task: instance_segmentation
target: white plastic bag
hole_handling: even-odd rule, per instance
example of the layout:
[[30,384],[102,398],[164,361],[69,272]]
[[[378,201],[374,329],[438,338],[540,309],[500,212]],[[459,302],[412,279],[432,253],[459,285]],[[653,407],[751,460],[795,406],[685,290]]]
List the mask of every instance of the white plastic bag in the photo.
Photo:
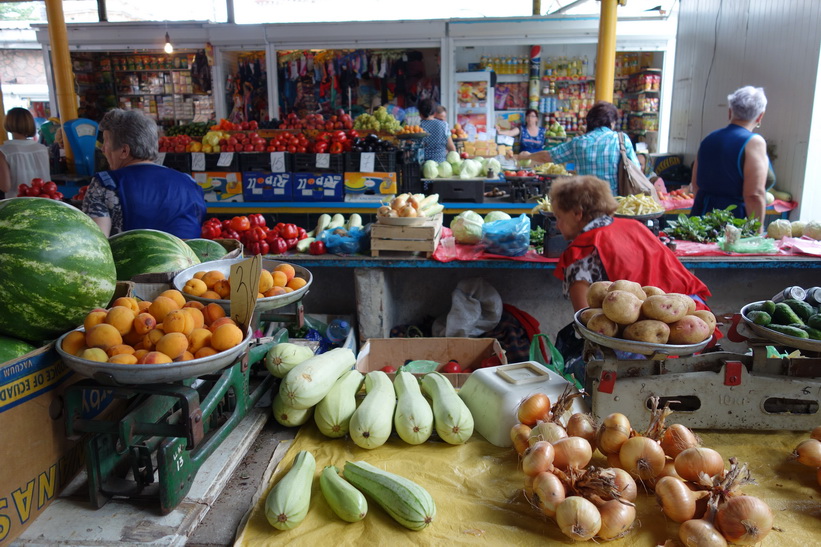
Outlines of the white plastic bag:
[[452,303],[451,308],[447,315],[437,318],[432,327],[432,334],[436,337],[476,337],[496,327],[501,317],[503,304],[501,297],[494,287],[481,278],[473,278],[460,281],[452,293]]

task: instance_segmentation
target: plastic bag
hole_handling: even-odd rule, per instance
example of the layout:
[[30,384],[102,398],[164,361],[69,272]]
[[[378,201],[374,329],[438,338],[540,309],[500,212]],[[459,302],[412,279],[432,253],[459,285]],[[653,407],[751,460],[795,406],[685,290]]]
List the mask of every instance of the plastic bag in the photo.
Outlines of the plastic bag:
[[357,254],[366,250],[364,247],[370,241],[369,234],[369,227],[364,228],[353,228],[349,230],[342,228],[329,229],[322,231],[317,240],[324,242],[328,253],[342,255],[348,255]]
[[506,256],[521,256],[528,252],[530,241],[530,220],[525,213],[518,217],[507,220],[499,220],[484,224],[482,230],[482,241],[486,252]]
[[[555,347],[548,336],[544,334],[537,334],[531,339],[530,356],[530,360],[540,364],[546,368],[558,374],[575,386],[578,390],[583,390],[583,385],[574,375],[565,371],[565,365],[563,356]],[[544,342],[548,349],[550,357],[545,356],[540,340]]]
[[452,301],[451,308],[447,315],[437,318],[432,327],[432,334],[436,337],[476,337],[496,327],[501,317],[503,305],[501,297],[494,287],[481,278],[463,279],[458,283],[452,294]]
[[741,238],[735,241],[728,242],[722,237],[718,237],[718,247],[725,252],[744,253],[777,253],[777,246],[775,240],[759,236],[753,236],[755,237]]

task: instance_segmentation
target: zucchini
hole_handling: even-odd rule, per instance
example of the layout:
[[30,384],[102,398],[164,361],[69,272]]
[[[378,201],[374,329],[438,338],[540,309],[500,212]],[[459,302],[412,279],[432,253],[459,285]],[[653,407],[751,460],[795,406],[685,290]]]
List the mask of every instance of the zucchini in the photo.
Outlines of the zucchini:
[[305,254],[309,252],[310,244],[315,241],[316,241],[316,237],[305,237],[297,242],[296,247],[297,252]]
[[420,208],[421,216],[431,217],[435,216],[440,213],[444,210],[444,205],[437,203],[425,208],[421,209]]
[[425,375],[422,379],[422,390],[428,395],[432,402],[435,429],[440,438],[450,444],[461,444],[467,441],[472,435],[474,427],[474,420],[470,411],[464,402],[457,394],[450,381],[439,372],[432,372]]
[[789,306],[793,311],[801,320],[802,322],[806,322],[813,314],[814,311],[811,305],[805,302],[794,299],[787,299],[782,302]]
[[322,214],[318,219],[317,224],[314,230],[307,235],[315,237],[321,234],[322,231],[328,228],[328,226],[331,222],[332,218],[329,214]]
[[358,213],[354,213],[350,215],[350,216],[345,226],[344,225],[345,229],[349,231],[354,228],[361,228],[363,224],[362,221],[361,215],[357,214]]
[[429,207],[438,203],[439,195],[437,194],[431,194],[422,199],[419,205],[419,210],[425,209]]
[[762,311],[748,311],[747,318],[755,324],[762,326],[767,326],[771,323],[772,319],[770,315],[766,312]]
[[798,315],[787,304],[780,302],[775,305],[775,310],[772,314],[772,324],[783,325],[800,324],[804,324]]
[[280,383],[279,393],[286,405],[295,409],[306,409],[317,404],[325,397],[339,377],[347,370],[352,368],[356,361],[355,354],[348,348],[335,348],[325,353],[314,356],[304,361],[289,371]]
[[266,369],[274,376],[278,378],[282,378],[293,368],[302,362],[314,356],[313,350],[307,346],[284,342],[275,345],[269,349],[264,360]]
[[418,531],[430,525],[436,513],[435,503],[429,492],[419,485],[406,478],[380,469],[364,461],[354,462],[347,461],[344,468],[344,475],[347,480],[377,503],[393,518],[399,523],[409,529]]
[[[330,222],[325,229],[345,228],[345,220],[343,214],[335,213],[332,218]],[[316,234],[319,235],[319,232]]]
[[299,525],[304,519],[309,509],[312,483],[316,468],[315,458],[309,451],[300,451],[295,458],[291,468],[270,491],[266,499],[265,508],[265,514],[268,521],[273,527],[279,530],[289,530]]
[[433,428],[433,415],[431,407],[422,394],[418,381],[414,375],[408,372],[399,370],[396,375],[394,381],[394,387],[397,397],[396,411],[394,417],[394,426],[399,437],[409,444],[416,445],[424,443],[431,435]]
[[295,409],[287,406],[278,392],[274,397],[272,404],[272,412],[274,417],[279,424],[288,427],[294,427],[304,425],[311,417],[315,408],[311,407],[305,409]]
[[315,407],[314,419],[320,432],[329,438],[342,438],[348,433],[350,419],[356,409],[356,395],[362,385],[363,379],[362,373],[356,370],[349,370],[338,379],[325,397]]
[[795,326],[791,326],[775,324],[771,324],[766,327],[770,329],[780,333],[798,338],[807,339],[809,338],[809,334],[800,328]]
[[346,522],[358,522],[366,516],[368,508],[367,502],[363,494],[338,474],[336,466],[326,466],[320,475],[320,490],[334,513]]
[[396,402],[394,388],[386,373],[378,370],[369,372],[366,376],[364,381],[367,395],[360,405],[354,412],[350,419],[349,430],[350,437],[357,446],[368,449],[376,448],[384,444],[391,434],[393,417]]

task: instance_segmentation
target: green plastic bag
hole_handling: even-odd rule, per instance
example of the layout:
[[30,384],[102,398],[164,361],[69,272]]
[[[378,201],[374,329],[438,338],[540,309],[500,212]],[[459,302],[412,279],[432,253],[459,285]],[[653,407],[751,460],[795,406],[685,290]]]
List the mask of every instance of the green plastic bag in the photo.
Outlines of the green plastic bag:
[[[554,345],[548,336],[544,334],[536,334],[532,339],[530,349],[530,360],[535,362],[554,372],[572,384],[578,389],[583,390],[582,383],[571,374],[565,372],[564,367],[564,358]],[[545,357],[540,340],[544,340],[546,346],[550,354],[550,357]]]

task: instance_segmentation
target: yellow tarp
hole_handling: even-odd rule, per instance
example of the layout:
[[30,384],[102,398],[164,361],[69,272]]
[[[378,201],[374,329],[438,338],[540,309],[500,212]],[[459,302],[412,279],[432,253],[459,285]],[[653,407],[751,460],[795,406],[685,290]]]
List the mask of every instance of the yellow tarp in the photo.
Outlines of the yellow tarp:
[[[384,446],[370,451],[359,448],[348,439],[336,440],[324,438],[312,423],[302,428],[268,484],[261,487],[262,493],[235,545],[252,547],[270,545],[383,545],[393,547],[404,545],[439,546],[461,544],[492,545],[541,545],[558,541],[569,542],[554,523],[530,507],[522,493],[523,476],[514,450],[495,447],[476,434],[465,445],[455,446],[430,441],[420,446],[411,446],[394,437]],[[757,432],[751,433],[699,432],[706,446],[716,449],[727,459],[733,456],[748,464],[758,484],[745,487],[743,492],[763,498],[773,510],[775,528],[763,542],[764,546],[801,546],[821,545],[821,487],[817,483],[816,470],[785,459],[800,441],[808,437],[808,433]],[[326,503],[319,489],[318,475],[326,465],[335,465],[341,470],[347,460],[362,460],[413,480],[428,490],[436,501],[437,511],[433,524],[418,533],[403,528],[369,499],[369,513],[363,521],[349,524],[338,519]],[[270,488],[289,468],[299,450],[309,450],[317,460],[317,478],[314,482],[309,513],[301,525],[290,531],[278,531],[269,525],[264,514],[265,499]],[[637,526],[626,538],[606,543],[610,546],[655,546],[677,537],[678,524],[666,519],[651,495],[640,494],[637,503]],[[596,452],[593,464],[605,465],[602,456]]]

